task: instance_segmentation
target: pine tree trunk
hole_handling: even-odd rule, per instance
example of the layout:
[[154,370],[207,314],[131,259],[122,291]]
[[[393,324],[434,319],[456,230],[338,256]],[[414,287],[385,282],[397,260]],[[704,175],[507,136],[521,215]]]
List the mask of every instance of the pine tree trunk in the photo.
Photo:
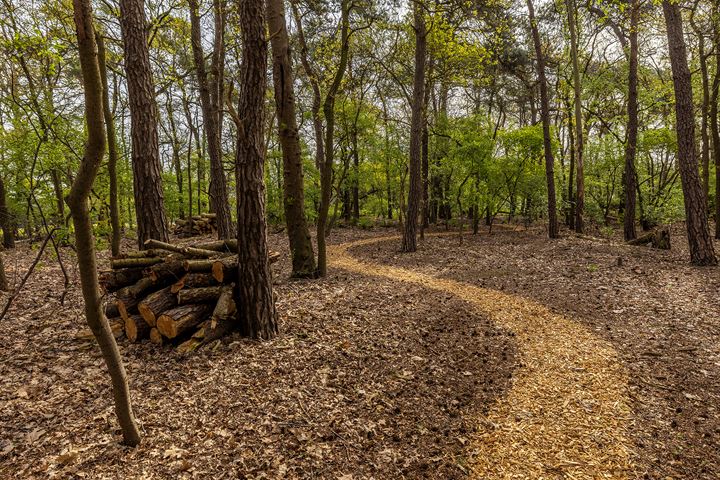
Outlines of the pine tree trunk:
[[[192,48],[198,82],[203,121],[207,142],[208,154],[210,158],[210,182],[209,187],[210,207],[211,211],[217,214],[218,239],[232,238],[233,234],[225,175],[222,159],[220,120],[217,95],[218,83],[223,80],[216,77],[217,71],[209,80],[206,68],[205,57],[201,41],[201,30],[198,0],[189,0],[190,8]],[[223,13],[216,8],[215,15],[215,21],[216,29],[224,29]],[[215,44],[213,56],[221,54],[215,50],[222,49],[222,40],[219,45]],[[216,31],[215,35],[223,39],[224,33]]]
[[238,111],[243,113],[238,130],[237,151],[235,165],[237,195],[238,247],[239,255],[237,300],[240,332],[248,337],[269,339],[277,334],[277,314],[273,297],[272,280],[268,256],[266,229],[264,183],[264,102],[266,87],[267,55],[263,0],[245,0],[238,3],[241,22],[243,61],[242,65]]
[[129,389],[125,371],[117,345],[108,322],[103,313],[97,278],[95,244],[89,212],[89,204],[88,199],[104,153],[105,141],[102,89],[93,24],[93,17],[90,0],[74,0],[73,4],[85,98],[85,114],[88,137],[83,158],[67,200],[74,224],[78,265],[87,323],[97,340],[112,381],[115,408],[125,443],[134,446],[140,444],[140,434],[132,410]]
[[422,190],[422,136],[424,121],[423,105],[424,101],[425,75],[425,67],[427,52],[427,32],[425,22],[423,5],[416,0],[413,4],[413,14],[415,37],[415,50],[412,103],[411,110],[409,170],[409,186],[407,208],[401,250],[405,252],[414,252],[417,248],[417,223],[421,200]]
[[678,156],[685,206],[687,232],[692,264],[698,265],[713,265],[717,264],[713,245],[707,222],[707,211],[698,171],[697,156],[695,142],[694,110],[691,77],[688,64],[680,8],[669,0],[663,0],[663,10],[666,24],[675,93],[676,126],[678,145]]
[[625,152],[624,181],[624,240],[628,241],[636,238],[635,218],[637,178],[635,164],[638,130],[638,28],[640,11],[639,0],[632,0],[631,13],[630,33],[628,89],[628,101],[627,108],[628,114],[627,135]]
[[143,249],[145,240],[152,238],[167,241],[168,235],[164,204],[157,128],[158,114],[148,48],[148,35],[143,0],[120,0],[120,21],[123,39],[125,66],[131,121],[132,157],[133,179],[139,248]]
[[292,259],[292,277],[314,277],[316,268],[312,243],[305,216],[303,171],[302,158],[296,116],[293,76],[284,6],[284,0],[266,0],[266,10],[273,57],[273,77],[279,141],[281,145],[283,158],[283,200],[286,224]]
[[541,100],[541,116],[543,125],[544,147],[548,201],[548,234],[550,238],[557,238],[559,234],[556,207],[556,201],[554,171],[554,158],[552,150],[552,140],[550,130],[550,116],[549,97],[547,87],[547,81],[545,71],[545,61],[540,37],[535,17],[534,8],[532,0],[527,0],[530,24],[536,53],[536,61],[540,86]]

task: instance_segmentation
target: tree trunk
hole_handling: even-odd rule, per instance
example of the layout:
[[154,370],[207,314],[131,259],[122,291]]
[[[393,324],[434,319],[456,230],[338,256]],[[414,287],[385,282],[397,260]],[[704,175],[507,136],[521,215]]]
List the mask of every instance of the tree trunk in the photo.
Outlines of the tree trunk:
[[182,169],[182,163],[180,155],[180,142],[178,138],[177,129],[174,114],[173,101],[172,97],[169,93],[167,96],[166,107],[170,127],[171,145],[173,161],[173,165],[175,172],[176,183],[178,190],[178,203],[179,207],[178,216],[181,219],[185,218],[183,193],[184,189],[184,185]]
[[549,100],[545,70],[545,63],[541,41],[535,17],[534,8],[532,0],[527,0],[530,24],[536,53],[536,61],[540,86],[541,100],[541,116],[543,125],[544,147],[548,201],[548,234],[550,238],[557,238],[559,234],[556,207],[556,201],[554,173],[554,158],[552,150],[552,141],[550,131],[550,113]]
[[112,256],[119,256],[121,235],[120,218],[118,203],[117,170],[117,164],[118,156],[114,121],[110,107],[109,96],[109,91],[107,78],[106,53],[103,36],[96,32],[96,37],[98,52],[98,59],[102,84],[103,84],[103,111],[107,137],[108,157],[109,195],[111,230],[112,228],[111,241],[111,252]]
[[7,249],[11,249],[15,247],[15,239],[13,222],[7,206],[7,195],[4,182],[2,176],[0,176],[0,227],[3,231],[3,246]]
[[238,127],[237,151],[235,165],[237,196],[238,244],[238,281],[237,300],[239,324],[241,333],[249,337],[268,339],[276,335],[278,330],[277,319],[267,247],[264,184],[264,130],[265,126],[264,111],[264,101],[266,88],[267,50],[263,0],[246,0],[238,2],[241,22],[243,60],[242,64],[238,112],[244,112]]
[[209,192],[210,208],[212,212],[217,213],[218,238],[223,239],[233,237],[231,218],[227,188],[222,159],[220,115],[220,107],[218,103],[218,89],[222,80],[220,71],[219,58],[223,52],[222,39],[224,35],[224,15],[220,2],[215,0],[215,38],[213,56],[213,72],[212,79],[208,79],[206,70],[205,57],[201,41],[201,30],[198,0],[189,0],[190,8],[192,48],[199,89],[204,128],[207,140],[208,154],[210,158],[210,177]]
[[[720,89],[720,25],[716,21],[713,25],[714,46],[716,63],[715,74],[713,81],[710,114],[710,119],[715,170],[715,238],[720,240],[720,121],[719,117]],[[712,11],[713,18],[720,18],[720,8],[716,5]]]
[[583,233],[584,227],[583,219],[584,207],[584,174],[583,165],[584,143],[584,137],[582,117],[582,90],[578,53],[578,43],[577,26],[575,16],[576,6],[574,0],[566,0],[566,4],[570,36],[573,77],[574,103],[575,153],[575,169],[577,186],[576,191],[575,218],[575,231],[578,233]]
[[639,0],[632,0],[631,12],[630,37],[628,88],[628,100],[627,109],[628,113],[627,136],[625,150],[624,183],[624,240],[628,241],[636,238],[635,218],[637,179],[635,165],[638,131],[638,30],[640,10]]
[[696,265],[716,265],[717,261],[707,223],[707,211],[698,171],[695,140],[694,110],[690,70],[688,66],[681,15],[679,6],[669,0],[663,0],[663,10],[666,24],[675,93],[676,126],[678,145],[678,157],[684,198],[688,239],[692,263]]
[[288,35],[283,0],[266,0],[266,10],[273,57],[273,77],[279,141],[282,149],[283,163],[283,201],[288,237],[292,259],[292,276],[301,278],[314,277],[316,268],[312,243],[305,216],[303,171],[302,158],[296,116],[293,76]]
[[421,200],[422,190],[422,137],[424,121],[423,105],[424,101],[425,75],[425,67],[427,51],[427,32],[425,22],[423,5],[416,0],[413,4],[413,14],[415,37],[415,49],[412,104],[411,110],[409,170],[409,186],[407,208],[401,250],[405,252],[414,252],[417,248],[417,223]]
[[95,244],[89,212],[89,204],[88,199],[104,153],[105,141],[102,89],[93,24],[93,15],[90,0],[74,0],[73,5],[85,99],[85,114],[88,137],[80,167],[67,199],[74,225],[78,265],[87,323],[98,343],[111,378],[116,412],[125,443],[134,447],[140,443],[140,434],[132,410],[130,395],[126,374],[118,348],[108,322],[104,315],[98,285],[96,265]]
[[708,129],[709,112],[710,104],[710,92],[709,77],[705,44],[705,33],[696,24],[694,20],[694,15],[697,8],[697,1],[690,15],[690,20],[691,26],[698,39],[698,59],[699,63],[702,89],[701,114],[701,174],[703,191],[705,198],[706,206],[709,198],[709,189],[710,141]]
[[131,121],[133,183],[134,189],[139,248],[143,249],[145,240],[151,238],[167,241],[168,237],[167,224],[165,213],[157,130],[158,114],[148,48],[148,35],[143,0],[120,0],[120,21],[123,39],[125,66]]
[[8,289],[8,285],[4,264],[3,257],[2,253],[0,253],[0,291],[7,291]]
[[322,101],[319,82],[317,75],[309,62],[308,55],[308,49],[304,34],[301,16],[295,0],[291,0],[290,4],[292,8],[297,30],[297,36],[300,47],[300,56],[304,71],[312,88],[313,94],[313,99],[311,108],[316,151],[315,152],[315,164],[318,171],[322,171],[322,167],[324,159],[323,127],[321,113]]
[[321,171],[321,197],[317,221],[317,237],[318,259],[317,266],[318,276],[322,277],[326,275],[327,271],[326,237],[333,178],[334,145],[335,109],[335,98],[340,89],[343,77],[347,68],[349,52],[349,16],[351,5],[349,0],[341,0],[341,18],[340,22],[341,42],[340,58],[336,73],[327,93],[323,105],[323,111],[326,123],[324,152],[325,156]]

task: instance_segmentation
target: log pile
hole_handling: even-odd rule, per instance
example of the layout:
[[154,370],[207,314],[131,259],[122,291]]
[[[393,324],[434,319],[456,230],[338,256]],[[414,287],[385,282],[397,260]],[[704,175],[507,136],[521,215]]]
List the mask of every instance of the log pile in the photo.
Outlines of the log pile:
[[635,239],[625,242],[629,245],[642,246],[650,245],[652,248],[668,250],[671,248],[670,235],[669,227],[661,227],[655,230],[644,234]]
[[[145,250],[132,252],[110,259],[110,269],[99,273],[100,284],[108,295],[105,312],[116,338],[125,335],[131,343],[147,339],[156,344],[173,344],[181,351],[190,351],[220,338],[233,330],[237,324],[234,294],[238,267],[237,240],[223,240],[183,246],[148,239]],[[279,257],[279,253],[270,253],[270,262],[274,263]],[[82,332],[78,338],[92,337],[90,332]]]
[[211,234],[213,235],[217,232],[216,221],[216,214],[212,213],[205,213],[200,215],[190,217],[186,219],[180,219],[175,222],[174,234],[181,238],[187,238],[191,237]]

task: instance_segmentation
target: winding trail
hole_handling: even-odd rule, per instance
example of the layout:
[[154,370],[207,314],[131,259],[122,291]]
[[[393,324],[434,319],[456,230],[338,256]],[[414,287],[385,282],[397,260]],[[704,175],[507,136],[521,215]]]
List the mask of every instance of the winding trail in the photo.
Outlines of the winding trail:
[[515,333],[520,363],[507,396],[497,402],[486,415],[477,418],[478,432],[468,450],[474,459],[472,465],[473,479],[621,479],[634,477],[632,446],[629,433],[632,423],[627,374],[612,346],[579,323],[553,313],[543,306],[528,299],[447,279],[439,278],[410,270],[360,261],[348,252],[353,247],[396,239],[400,237],[379,237],[328,247],[332,265],[346,270],[420,285],[452,294],[470,303],[499,326]]

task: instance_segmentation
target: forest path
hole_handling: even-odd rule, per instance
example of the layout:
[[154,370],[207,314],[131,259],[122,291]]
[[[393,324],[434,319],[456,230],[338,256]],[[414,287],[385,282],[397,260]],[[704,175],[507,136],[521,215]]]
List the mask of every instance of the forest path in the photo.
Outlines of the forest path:
[[552,478],[592,479],[607,478],[618,479],[631,477],[633,470],[632,447],[629,432],[633,420],[629,403],[627,374],[613,346],[575,321],[553,313],[542,305],[521,297],[396,267],[364,262],[352,256],[349,251],[353,247],[395,239],[400,237],[375,237],[328,247],[332,265],[350,271],[417,284],[454,295],[470,303],[497,325],[514,332],[520,357],[520,365],[508,394],[477,421],[478,431],[470,448],[474,457],[473,478],[541,479]]

